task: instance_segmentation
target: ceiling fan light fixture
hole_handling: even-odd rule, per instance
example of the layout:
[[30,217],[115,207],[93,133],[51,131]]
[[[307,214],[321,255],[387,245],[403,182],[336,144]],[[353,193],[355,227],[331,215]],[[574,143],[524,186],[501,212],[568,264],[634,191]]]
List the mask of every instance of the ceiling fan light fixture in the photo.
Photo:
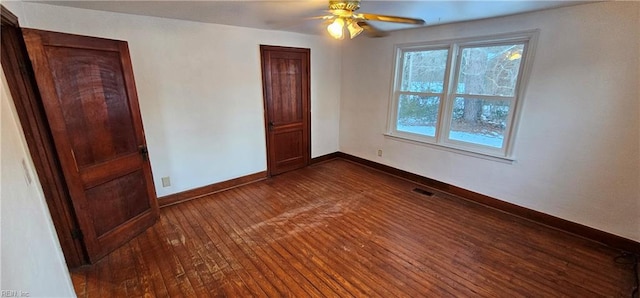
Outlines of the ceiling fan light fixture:
[[348,30],[350,34],[350,38],[352,39],[354,38],[364,31],[364,29],[363,28],[359,26],[357,22],[353,20],[349,20],[347,27]]
[[380,37],[388,35],[383,31],[381,31],[370,24],[366,21],[374,21],[418,25],[424,25],[425,21],[421,19],[396,16],[384,15],[365,13],[355,13],[360,7],[361,0],[329,0],[329,15],[322,17],[323,20],[332,20],[327,29],[330,35],[336,39],[342,40],[347,33],[344,31],[348,31],[351,40],[359,35],[366,30],[369,37]]
[[344,38],[344,27],[345,21],[341,18],[336,18],[327,28],[327,30],[332,37],[340,40]]
[[343,10],[354,11],[359,9],[360,7],[360,1],[362,0],[330,0],[329,3],[329,10]]

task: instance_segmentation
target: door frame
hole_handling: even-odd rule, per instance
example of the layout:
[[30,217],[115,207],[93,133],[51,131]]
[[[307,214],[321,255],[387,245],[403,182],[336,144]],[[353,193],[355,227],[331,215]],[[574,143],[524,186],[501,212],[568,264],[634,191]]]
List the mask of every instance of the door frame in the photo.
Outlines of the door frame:
[[62,169],[56,153],[49,125],[44,110],[43,104],[38,91],[32,66],[29,60],[18,19],[15,15],[1,5],[2,37],[2,66],[8,85],[28,147],[30,155],[33,161],[44,195],[68,268],[74,268],[88,263],[88,257],[81,236],[75,213],[71,203],[71,199],[62,173]]
[[268,115],[267,91],[266,87],[267,82],[265,74],[264,53],[267,51],[287,51],[307,54],[306,55],[308,68],[307,68],[306,77],[308,84],[307,89],[302,91],[306,93],[306,104],[307,110],[302,112],[307,114],[305,123],[306,129],[305,133],[308,137],[305,160],[307,167],[310,163],[311,159],[311,145],[312,141],[311,128],[311,83],[310,72],[311,65],[309,48],[302,48],[268,45],[264,45],[260,44],[260,61],[262,76],[263,104],[263,113],[266,145],[267,171],[267,176],[271,178],[273,166],[269,157],[271,153],[271,150],[269,132],[270,128]]

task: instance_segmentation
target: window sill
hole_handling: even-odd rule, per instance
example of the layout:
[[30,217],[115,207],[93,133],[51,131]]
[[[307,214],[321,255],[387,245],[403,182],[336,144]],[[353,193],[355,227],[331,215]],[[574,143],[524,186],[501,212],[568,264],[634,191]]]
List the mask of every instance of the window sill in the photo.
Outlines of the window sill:
[[487,160],[500,162],[508,164],[513,164],[516,160],[510,157],[497,156],[484,153],[475,152],[453,147],[448,146],[440,144],[431,143],[418,140],[412,139],[406,137],[394,135],[387,133],[382,134],[387,138],[394,140],[412,144],[417,145],[429,147],[436,149],[445,151],[483,159]]

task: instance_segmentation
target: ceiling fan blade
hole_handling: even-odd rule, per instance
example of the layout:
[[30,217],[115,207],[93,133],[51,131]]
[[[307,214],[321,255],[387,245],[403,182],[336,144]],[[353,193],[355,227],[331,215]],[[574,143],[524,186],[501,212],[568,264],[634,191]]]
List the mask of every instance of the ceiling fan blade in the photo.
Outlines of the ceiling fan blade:
[[388,35],[388,33],[380,30],[366,22],[367,21],[358,21],[357,24],[363,29],[366,36],[376,38],[380,37],[384,37]]
[[355,17],[361,19],[375,21],[389,22],[400,23],[410,24],[421,25],[425,24],[425,21],[421,19],[408,18],[402,17],[382,15],[374,14],[363,13],[359,14],[355,14]]

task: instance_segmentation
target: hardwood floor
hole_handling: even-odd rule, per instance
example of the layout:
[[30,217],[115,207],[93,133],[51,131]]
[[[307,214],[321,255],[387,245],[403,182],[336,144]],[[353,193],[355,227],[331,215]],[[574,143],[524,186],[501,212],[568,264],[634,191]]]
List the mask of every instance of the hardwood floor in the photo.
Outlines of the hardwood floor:
[[264,181],[161,209],[161,219],[156,225],[94,265],[73,271],[72,280],[79,297],[134,297],[138,296],[179,297],[237,296],[300,297],[314,296],[337,297],[479,297],[600,297],[629,297],[634,281],[630,266],[615,263],[613,259],[619,252],[605,246],[464,200],[438,195],[430,196],[412,191],[417,185],[337,158]]

